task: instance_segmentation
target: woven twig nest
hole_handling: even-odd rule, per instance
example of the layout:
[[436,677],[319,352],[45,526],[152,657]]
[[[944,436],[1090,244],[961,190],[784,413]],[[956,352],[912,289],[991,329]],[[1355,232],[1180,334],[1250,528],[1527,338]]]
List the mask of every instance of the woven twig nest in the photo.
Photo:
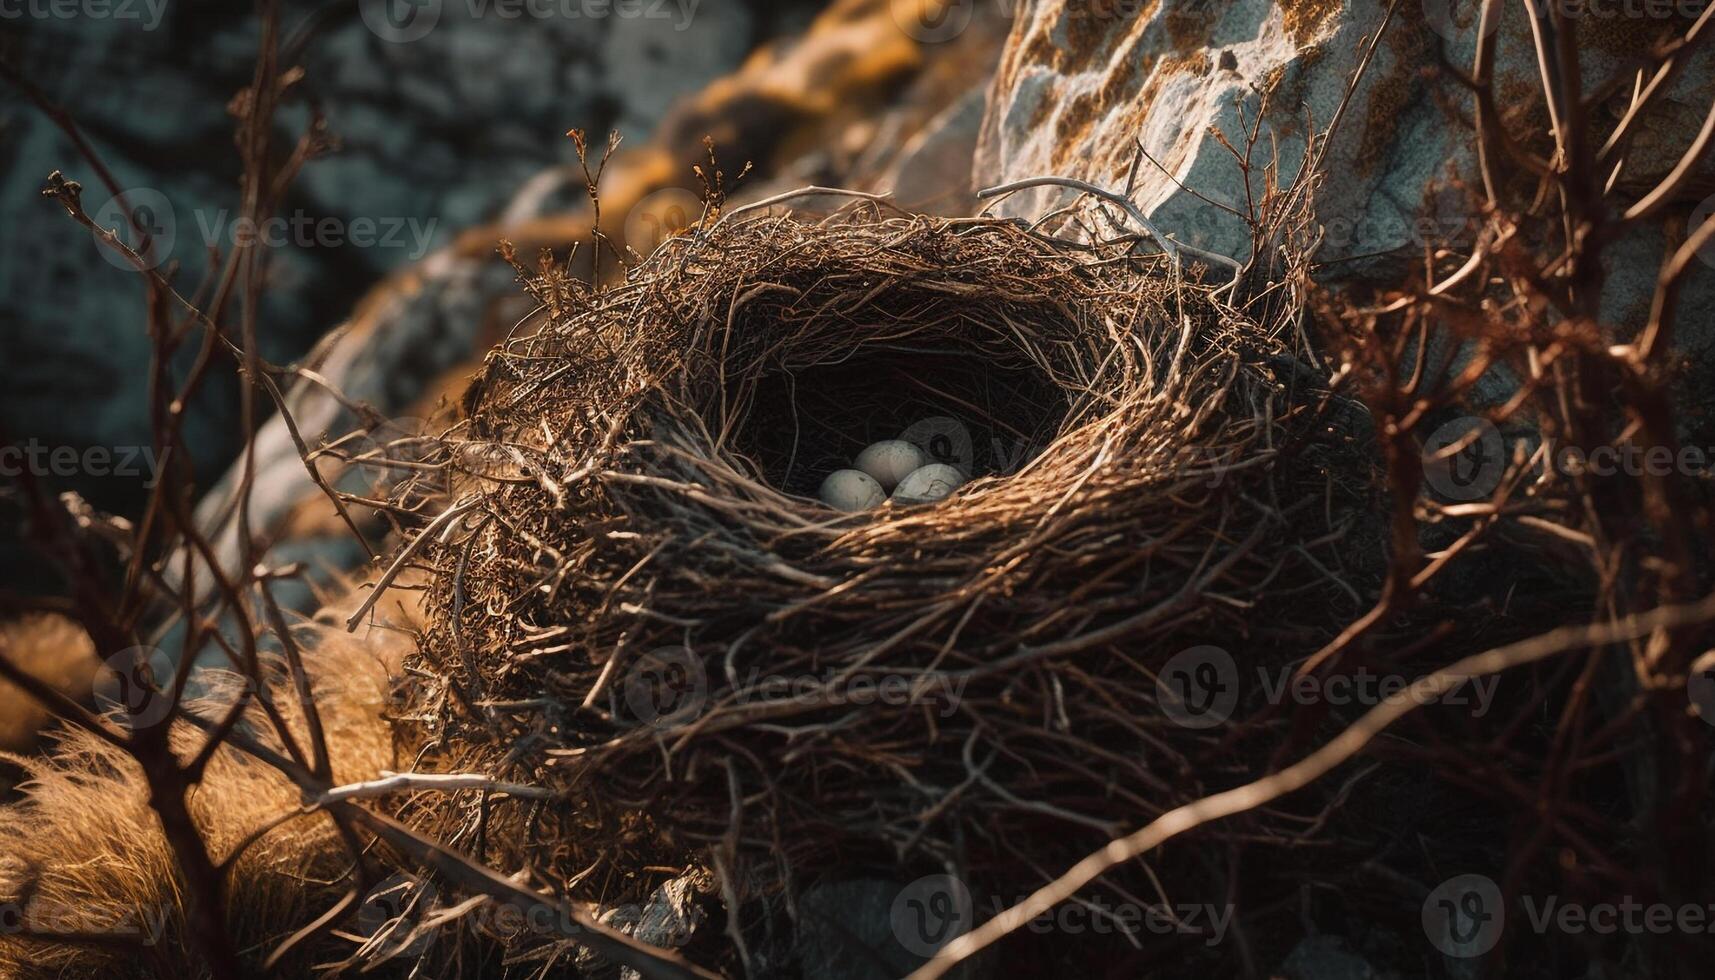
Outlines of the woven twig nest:
[[[1220,643],[1243,658],[1279,660],[1325,634],[1333,586],[1299,547],[1338,526],[1348,501],[1327,477],[1327,445],[1275,364],[1288,363],[1280,325],[1257,322],[1130,243],[1088,246],[1056,242],[1012,221],[910,217],[865,204],[812,224],[781,215],[735,217],[669,243],[610,290],[584,295],[541,281],[542,327],[493,353],[444,451],[460,513],[422,552],[434,569],[420,706],[450,764],[556,787],[565,801],[417,814],[445,835],[479,838],[598,900],[633,900],[686,862],[718,867],[729,901],[769,900],[814,877],[866,867],[947,871],[1013,896],[1122,830],[1252,770],[1209,732],[1177,723],[1161,703],[1160,665],[1192,644]],[[871,439],[894,437],[922,422],[976,477],[941,503],[841,515],[814,500],[815,481]]]

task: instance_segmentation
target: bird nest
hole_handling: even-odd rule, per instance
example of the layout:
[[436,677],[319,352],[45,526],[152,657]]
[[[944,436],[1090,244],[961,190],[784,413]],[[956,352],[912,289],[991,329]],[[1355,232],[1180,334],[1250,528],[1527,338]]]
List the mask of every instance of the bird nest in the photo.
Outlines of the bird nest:
[[[424,798],[410,803],[414,823],[510,856],[555,886],[602,902],[633,901],[687,864],[716,869],[728,907],[788,908],[806,882],[876,870],[895,877],[942,871],[1010,900],[1125,829],[1259,769],[1221,735],[1189,721],[1161,667],[1188,646],[1216,643],[1250,661],[1282,661],[1328,634],[1341,593],[1304,545],[1326,546],[1354,497],[1329,479],[1329,454],[1348,452],[1310,410],[1280,323],[1260,322],[1137,242],[1071,245],[1009,220],[910,217],[865,203],[813,224],[780,214],[734,214],[670,242],[611,288],[589,293],[550,273],[529,283],[545,304],[534,326],[492,352],[440,454],[445,510],[412,547],[433,571],[414,709],[441,764],[553,788],[557,800],[501,802],[474,812]],[[960,463],[974,479],[941,502],[840,514],[814,499],[817,481],[871,440],[903,436]],[[1256,834],[1261,816],[1228,824],[1219,834]],[[1118,874],[1110,886],[1159,890]]]

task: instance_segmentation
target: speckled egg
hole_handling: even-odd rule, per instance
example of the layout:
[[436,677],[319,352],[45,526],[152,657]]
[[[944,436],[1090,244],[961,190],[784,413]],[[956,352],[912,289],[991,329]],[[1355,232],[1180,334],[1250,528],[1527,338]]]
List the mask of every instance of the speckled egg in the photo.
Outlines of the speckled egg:
[[895,502],[903,504],[929,503],[947,497],[966,482],[964,475],[955,467],[942,463],[932,463],[908,473],[899,483],[892,496]]
[[918,446],[903,440],[884,440],[873,444],[862,451],[855,460],[854,466],[874,479],[887,491],[891,491],[908,475],[931,461]]
[[880,505],[887,497],[886,491],[874,478],[862,471],[853,469],[841,469],[830,474],[822,483],[819,492],[820,501],[835,509],[846,512],[857,512],[867,510]]

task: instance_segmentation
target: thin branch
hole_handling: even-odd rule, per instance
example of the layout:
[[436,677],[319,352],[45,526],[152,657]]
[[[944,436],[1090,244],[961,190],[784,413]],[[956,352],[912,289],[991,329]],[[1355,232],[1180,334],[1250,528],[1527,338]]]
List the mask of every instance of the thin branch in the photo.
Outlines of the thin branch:
[[1214,821],[1254,809],[1307,786],[1358,754],[1370,741],[1395,722],[1473,678],[1494,674],[1576,649],[1591,648],[1637,640],[1663,630],[1671,631],[1715,619],[1715,594],[1696,603],[1662,608],[1609,623],[1565,627],[1460,660],[1448,668],[1415,680],[1401,696],[1376,706],[1333,740],[1292,766],[1266,777],[1171,810],[1131,835],[1114,840],[1024,900],[946,946],[929,962],[911,974],[908,980],[935,980],[966,959],[1075,895],[1080,889],[1110,869],[1144,855],[1173,838]]
[[371,799],[406,790],[418,789],[451,792],[466,789],[479,789],[523,799],[555,799],[559,794],[547,788],[499,781],[483,774],[467,773],[395,773],[384,770],[378,779],[332,787],[315,798],[314,805],[319,806],[356,799]]

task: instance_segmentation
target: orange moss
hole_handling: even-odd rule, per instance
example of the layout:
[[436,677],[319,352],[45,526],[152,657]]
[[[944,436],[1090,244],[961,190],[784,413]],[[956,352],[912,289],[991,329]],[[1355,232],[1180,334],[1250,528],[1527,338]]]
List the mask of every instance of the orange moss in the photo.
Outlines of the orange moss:
[[1343,6],[1343,0],[1278,0],[1282,13],[1285,30],[1294,43],[1300,47],[1314,40],[1330,21],[1334,19]]
[[1420,77],[1417,67],[1430,57],[1428,31],[1399,31],[1390,33],[1385,41],[1392,55],[1392,64],[1385,74],[1378,75],[1372,82],[1367,114],[1362,128],[1363,138],[1353,165],[1359,174],[1368,175],[1383,163],[1397,134],[1397,122],[1404,109],[1414,101]]

